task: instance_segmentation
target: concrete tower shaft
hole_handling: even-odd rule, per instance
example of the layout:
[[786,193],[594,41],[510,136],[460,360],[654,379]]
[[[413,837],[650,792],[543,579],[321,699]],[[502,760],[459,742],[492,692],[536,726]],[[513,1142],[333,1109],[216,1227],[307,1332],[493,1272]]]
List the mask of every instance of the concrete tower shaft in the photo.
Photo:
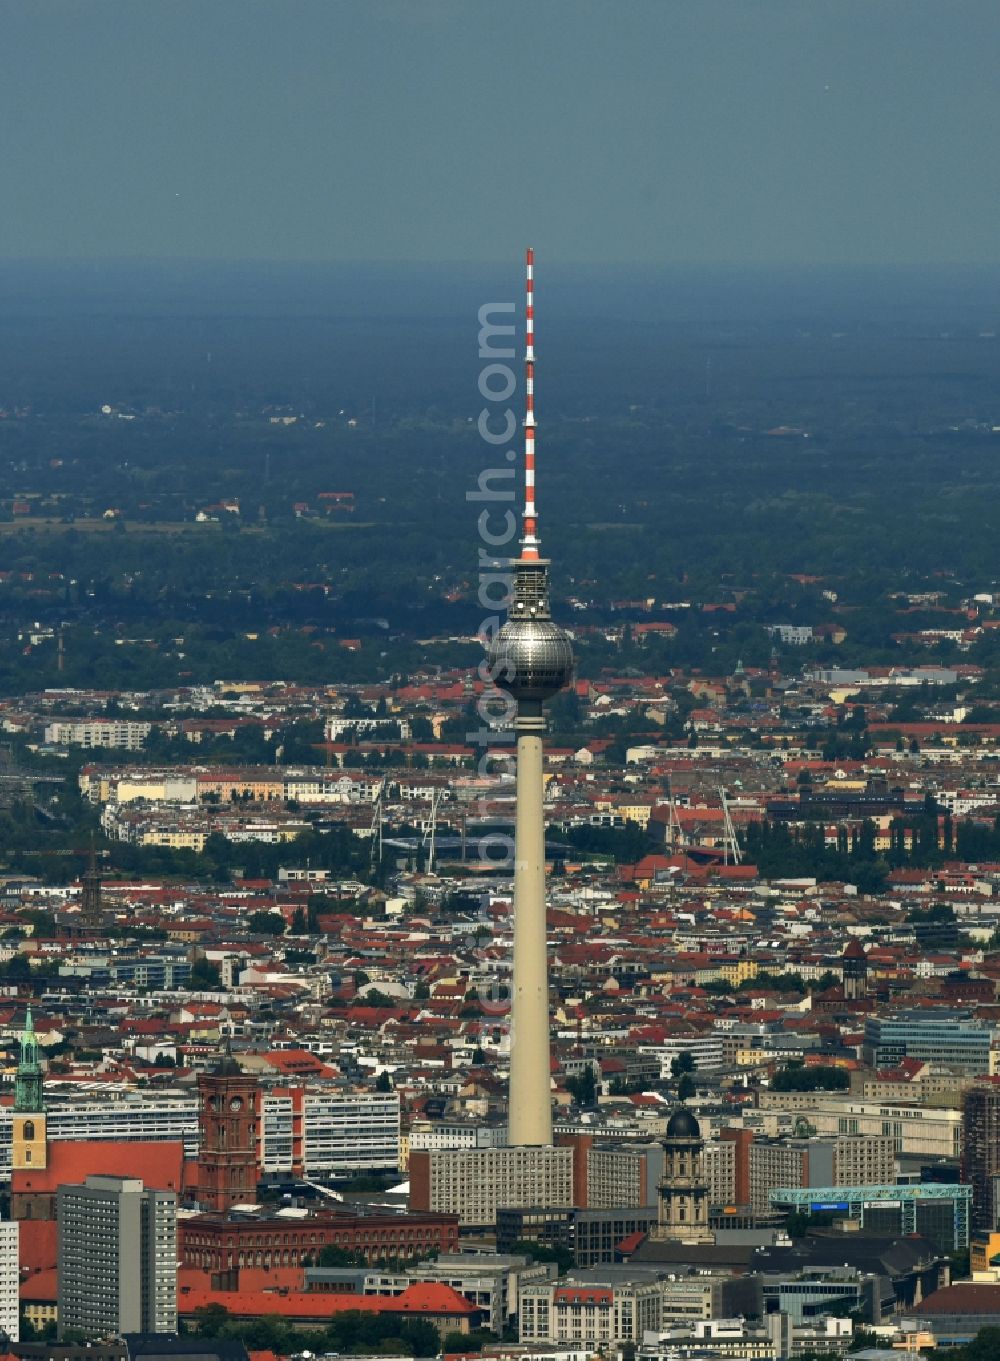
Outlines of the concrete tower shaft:
[[516,702],[517,759],[514,886],[514,935],[508,1137],[512,1145],[551,1145],[552,1136],[547,940],[546,924],[543,736],[545,729],[543,702],[569,683],[574,666],[570,637],[551,619],[547,561],[540,557],[535,492],[534,338],[533,252],[527,253],[525,476],[524,534],[520,557],[513,563],[514,582],[507,620],[489,648],[490,672]]

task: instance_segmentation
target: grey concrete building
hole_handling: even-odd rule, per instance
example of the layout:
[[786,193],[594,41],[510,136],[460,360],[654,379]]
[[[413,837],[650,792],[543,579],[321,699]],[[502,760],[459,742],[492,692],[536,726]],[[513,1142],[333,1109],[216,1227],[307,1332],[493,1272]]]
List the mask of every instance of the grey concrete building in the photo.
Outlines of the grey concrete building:
[[92,1336],[127,1333],[173,1333],[177,1331],[177,1297],[176,1198],[174,1193],[146,1189],[140,1179],[110,1176],[89,1176],[83,1185],[60,1185],[57,1197],[58,1239],[58,1313],[60,1337],[70,1330]]

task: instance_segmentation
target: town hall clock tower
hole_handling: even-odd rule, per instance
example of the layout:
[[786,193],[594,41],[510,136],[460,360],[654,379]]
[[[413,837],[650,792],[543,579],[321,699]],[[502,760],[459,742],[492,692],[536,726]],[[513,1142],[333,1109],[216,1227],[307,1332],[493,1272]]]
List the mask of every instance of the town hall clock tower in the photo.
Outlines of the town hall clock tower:
[[200,1147],[198,1162],[198,1200],[205,1211],[224,1214],[236,1204],[256,1204],[258,1175],[257,1144],[258,1113],[257,1109],[258,1085],[255,1076],[243,1072],[228,1047],[223,1059],[213,1070],[198,1076]]

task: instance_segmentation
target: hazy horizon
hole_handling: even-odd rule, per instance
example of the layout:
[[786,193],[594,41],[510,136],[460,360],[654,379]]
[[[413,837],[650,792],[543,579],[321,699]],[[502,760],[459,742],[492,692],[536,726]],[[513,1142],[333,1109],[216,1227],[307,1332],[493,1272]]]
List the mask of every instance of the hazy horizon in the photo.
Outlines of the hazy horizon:
[[472,264],[488,268],[515,257],[529,241],[548,264],[733,269],[983,266],[1000,263],[995,224],[997,143],[994,90],[1000,16],[995,0],[846,0],[804,7],[799,0],[640,0],[612,6],[601,0],[508,0],[502,5],[479,0],[156,0],[0,0],[5,39],[0,58],[0,147],[7,191],[0,226],[0,259]]

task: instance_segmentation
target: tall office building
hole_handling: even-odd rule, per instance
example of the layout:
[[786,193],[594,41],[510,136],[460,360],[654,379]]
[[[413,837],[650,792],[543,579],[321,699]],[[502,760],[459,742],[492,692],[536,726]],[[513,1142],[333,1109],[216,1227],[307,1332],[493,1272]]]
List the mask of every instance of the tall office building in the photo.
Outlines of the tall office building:
[[569,682],[574,661],[569,637],[551,618],[547,561],[540,557],[535,498],[534,337],[533,251],[529,248],[526,259],[526,354],[525,499],[520,557],[513,562],[513,591],[507,619],[489,649],[490,674],[516,703],[515,727],[517,743],[514,895],[514,929],[509,1096],[509,1141],[512,1146],[548,1146],[552,1144],[551,1092],[543,796],[543,737],[546,727],[543,703]]
[[961,1164],[962,1181],[972,1187],[972,1228],[991,1232],[997,1228],[1000,1217],[1000,1119],[1000,1084],[983,1082],[972,1087],[965,1094],[963,1102],[963,1142]]
[[58,1313],[60,1336],[76,1331],[94,1337],[130,1332],[171,1333],[177,1330],[177,1262],[176,1229],[177,1200],[174,1193],[146,1189],[140,1179],[111,1176],[88,1176],[84,1184],[60,1186],[57,1201],[58,1235]]

